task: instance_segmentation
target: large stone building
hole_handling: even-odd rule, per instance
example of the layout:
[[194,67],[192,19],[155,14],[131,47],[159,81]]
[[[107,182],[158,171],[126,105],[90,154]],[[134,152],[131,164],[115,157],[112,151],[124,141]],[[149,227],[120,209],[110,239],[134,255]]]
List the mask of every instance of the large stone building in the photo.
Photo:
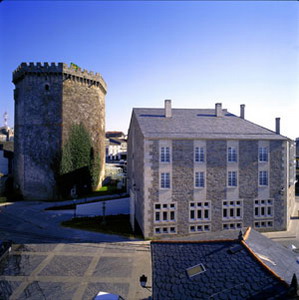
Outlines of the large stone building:
[[70,130],[73,124],[82,124],[90,134],[93,150],[100,157],[99,186],[104,175],[105,153],[105,104],[106,84],[100,74],[86,71],[74,65],[69,66],[63,63],[43,63],[22,63],[13,73],[15,108],[15,147],[14,178],[15,186],[19,188],[25,199],[47,199],[56,197],[56,186],[53,168],[53,162],[67,141]]
[[159,236],[165,234],[184,234],[235,229],[251,226],[258,230],[283,230],[287,228],[294,202],[294,184],[295,180],[294,159],[294,142],[280,134],[280,119],[276,118],[276,132],[272,131],[245,120],[245,106],[241,104],[241,113],[240,117],[230,113],[217,102],[215,109],[171,109],[171,100],[165,100],[165,109],[141,108],[133,109],[128,137],[128,186],[131,197],[131,224],[136,220],[145,237]]

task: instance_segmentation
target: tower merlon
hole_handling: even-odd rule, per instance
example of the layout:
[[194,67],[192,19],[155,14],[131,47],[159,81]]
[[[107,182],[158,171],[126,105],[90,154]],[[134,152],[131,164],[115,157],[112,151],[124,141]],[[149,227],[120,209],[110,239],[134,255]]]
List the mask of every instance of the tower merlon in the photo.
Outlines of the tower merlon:
[[69,66],[65,63],[61,62],[57,64],[53,63],[50,64],[46,62],[43,63],[39,62],[35,63],[31,62],[30,63],[22,62],[18,67],[13,73],[13,83],[16,83],[22,79],[24,75],[29,73],[34,74],[40,74],[44,73],[48,75],[49,74],[59,74],[59,73],[67,75],[72,75],[69,78],[73,77],[79,79],[84,79],[93,82],[99,83],[100,87],[104,90],[105,94],[107,90],[107,84],[99,73],[94,73],[94,72],[79,68],[72,65]]

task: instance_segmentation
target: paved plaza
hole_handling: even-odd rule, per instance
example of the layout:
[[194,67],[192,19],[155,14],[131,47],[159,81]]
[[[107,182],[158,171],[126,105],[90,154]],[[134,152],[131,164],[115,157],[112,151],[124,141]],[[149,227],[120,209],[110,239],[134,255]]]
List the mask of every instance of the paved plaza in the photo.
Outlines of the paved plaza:
[[100,290],[109,292],[119,294],[126,299],[150,299],[151,291],[140,287],[139,282],[139,277],[144,273],[149,279],[148,285],[151,285],[151,274],[149,242],[117,242],[115,243],[80,243],[76,244],[72,243],[46,244],[32,244],[14,245],[12,251],[7,258],[0,263],[0,299],[34,299],[38,300],[43,299],[92,299]]

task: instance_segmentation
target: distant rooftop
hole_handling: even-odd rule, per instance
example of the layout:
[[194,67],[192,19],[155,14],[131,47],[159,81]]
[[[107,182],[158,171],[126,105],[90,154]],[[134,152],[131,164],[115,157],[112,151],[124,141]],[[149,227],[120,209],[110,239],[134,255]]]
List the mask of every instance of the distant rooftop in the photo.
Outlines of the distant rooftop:
[[[175,239],[151,242],[153,282],[153,299],[270,299],[298,299],[289,297],[289,288],[293,274],[299,275],[296,254],[253,230],[248,229],[242,240],[237,238],[238,233],[234,232],[235,238],[229,239],[219,239],[218,233],[211,233],[207,235],[200,241],[194,241],[189,236],[189,240],[181,241]],[[190,270],[195,266],[195,275],[189,276]]]
[[147,138],[191,138],[214,139],[259,139],[282,140],[287,139],[287,138],[271,130],[265,128],[233,114],[224,109],[220,106],[219,112],[220,116],[216,116],[216,109],[170,109],[171,116],[166,118],[165,114],[166,112],[164,108],[133,108],[133,114],[135,116],[143,134]]

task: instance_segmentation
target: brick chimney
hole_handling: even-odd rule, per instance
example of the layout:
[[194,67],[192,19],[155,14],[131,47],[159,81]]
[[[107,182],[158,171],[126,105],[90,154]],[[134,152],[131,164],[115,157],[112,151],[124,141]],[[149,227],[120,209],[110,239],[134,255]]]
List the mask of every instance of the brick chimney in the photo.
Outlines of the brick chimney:
[[167,99],[165,101],[165,117],[168,118],[172,117],[172,111],[171,104],[171,100]]
[[245,119],[245,104],[241,104],[240,107],[240,118]]
[[276,133],[276,134],[280,134],[280,118],[278,117],[274,120],[276,120],[276,131],[275,129]]
[[216,117],[221,117],[222,115],[222,103],[216,103],[215,106],[215,113]]

